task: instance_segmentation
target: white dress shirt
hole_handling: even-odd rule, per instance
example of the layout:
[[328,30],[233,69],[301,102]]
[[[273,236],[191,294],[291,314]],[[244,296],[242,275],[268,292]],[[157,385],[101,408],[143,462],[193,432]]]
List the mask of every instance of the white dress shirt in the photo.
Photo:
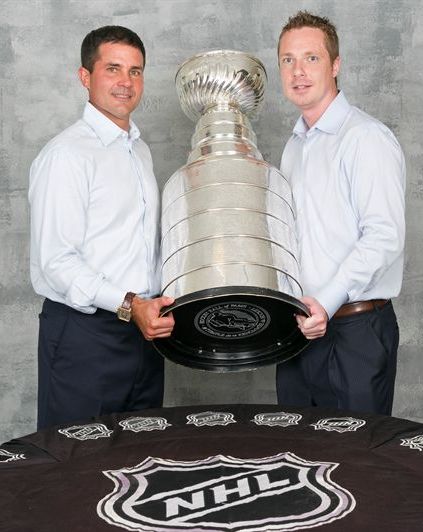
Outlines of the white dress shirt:
[[159,194],[149,149],[141,139],[138,127],[131,121],[129,133],[121,129],[88,102],[82,118],[50,141],[42,150],[31,166],[30,175],[29,198],[31,209],[31,280],[36,293],[86,313],[94,313],[98,307],[115,312],[128,290],[147,298],[160,292],[159,265]]
[[296,229],[301,270],[300,279],[305,295],[315,297],[331,317],[342,304],[353,301],[395,297],[400,292],[403,271],[405,228],[404,212],[405,164],[401,147],[392,133],[384,124],[348,103],[341,91],[316,124],[309,128],[301,116],[297,122],[282,155],[281,171],[291,184],[296,212]]

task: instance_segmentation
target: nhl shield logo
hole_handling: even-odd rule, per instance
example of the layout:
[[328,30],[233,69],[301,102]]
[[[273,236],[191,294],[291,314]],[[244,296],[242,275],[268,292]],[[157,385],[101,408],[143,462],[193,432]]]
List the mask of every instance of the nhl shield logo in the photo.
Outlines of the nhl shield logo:
[[363,420],[350,417],[341,417],[337,418],[326,418],[320,420],[316,423],[310,425],[314,426],[315,430],[321,430],[332,431],[341,433],[346,432],[356,431],[367,423]]
[[9,462],[26,459],[25,455],[24,454],[12,453],[6,450],[0,448],[0,463],[4,463]]
[[58,432],[64,435],[69,438],[77,439],[82,441],[87,440],[92,440],[104,437],[110,437],[113,431],[108,429],[106,425],[99,423],[91,423],[93,424],[81,425],[77,425],[69,427],[65,429],[59,429]]
[[401,439],[401,446],[404,446],[421,451],[423,451],[423,433],[422,435],[418,435],[414,437],[410,438]]
[[325,462],[309,462],[291,453],[285,453],[261,459],[241,459],[219,455],[196,461],[176,461],[149,457],[136,467],[102,472],[114,482],[114,489],[97,504],[97,514],[109,524],[136,531],[157,532],[197,531],[218,532],[226,531],[239,532],[287,531],[315,527],[344,517],[355,508],[355,500],[352,494],[331,480],[331,473],[340,464]]
[[266,413],[256,414],[252,420],[255,424],[260,425],[275,426],[286,427],[294,425],[298,425],[299,422],[303,417],[299,414],[280,412],[274,412],[272,413]]
[[232,413],[224,412],[216,412],[209,411],[188,415],[187,418],[187,425],[192,424],[198,427],[207,426],[214,426],[218,425],[225,426],[231,423],[236,423],[236,422]]
[[166,418],[160,417],[132,417],[121,421],[120,420],[119,425],[125,430],[129,430],[133,432],[149,431],[158,430],[163,430],[172,425],[167,422]]

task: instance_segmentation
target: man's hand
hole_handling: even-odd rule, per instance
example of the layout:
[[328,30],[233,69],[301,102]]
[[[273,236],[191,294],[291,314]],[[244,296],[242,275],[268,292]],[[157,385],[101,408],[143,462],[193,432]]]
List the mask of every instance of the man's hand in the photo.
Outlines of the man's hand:
[[309,297],[304,297],[300,299],[309,309],[311,316],[307,317],[300,315],[296,315],[296,319],[299,327],[304,336],[308,339],[311,340],[321,337],[325,334],[328,320],[328,315],[323,307],[315,298]]
[[158,317],[162,308],[171,305],[175,299],[164,296],[149,300],[140,298],[136,296],[132,302],[132,318],[143,334],[146,340],[152,340],[158,338],[164,338],[170,336],[174,326],[174,319],[172,313],[169,314],[163,317]]

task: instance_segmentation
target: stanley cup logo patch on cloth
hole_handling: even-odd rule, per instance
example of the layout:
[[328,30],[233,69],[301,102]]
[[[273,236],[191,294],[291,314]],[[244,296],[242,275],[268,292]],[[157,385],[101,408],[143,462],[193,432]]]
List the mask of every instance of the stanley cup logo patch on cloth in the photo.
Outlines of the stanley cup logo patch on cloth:
[[149,457],[136,467],[102,472],[114,482],[114,489],[97,504],[97,514],[110,524],[130,530],[162,532],[190,530],[213,532],[231,531],[240,532],[296,530],[314,527],[342,518],[355,508],[355,500],[352,494],[334,482],[330,477],[332,471],[340,464],[328,462],[309,462],[289,452],[261,459],[242,459],[219,455],[196,461],[176,461]]

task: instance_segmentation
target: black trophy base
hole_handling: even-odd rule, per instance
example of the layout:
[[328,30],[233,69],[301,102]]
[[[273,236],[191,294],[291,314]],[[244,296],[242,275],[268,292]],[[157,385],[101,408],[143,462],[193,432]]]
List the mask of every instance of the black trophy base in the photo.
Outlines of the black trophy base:
[[216,288],[195,292],[177,299],[173,305],[164,309],[164,314],[172,311],[176,324],[170,338],[153,340],[154,346],[163,356],[176,363],[193,368],[217,372],[231,372],[256,369],[260,367],[285,361],[299,353],[309,343],[298,328],[294,314],[309,315],[307,307],[296,298],[277,291],[252,287],[239,286]]

